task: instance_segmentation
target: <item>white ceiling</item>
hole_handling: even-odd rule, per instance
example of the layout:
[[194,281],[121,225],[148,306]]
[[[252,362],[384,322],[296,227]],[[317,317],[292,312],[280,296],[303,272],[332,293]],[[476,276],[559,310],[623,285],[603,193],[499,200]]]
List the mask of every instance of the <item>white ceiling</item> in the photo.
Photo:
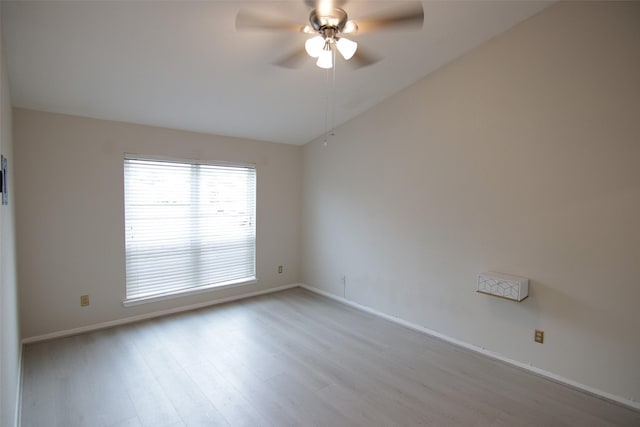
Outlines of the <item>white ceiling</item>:
[[[310,57],[300,69],[286,69],[270,64],[302,45],[309,35],[300,33],[236,32],[234,19],[240,8],[249,8],[305,25],[310,9],[302,0],[276,1],[230,1],[41,1],[2,1],[2,21],[13,106],[19,107],[253,139],[294,144],[304,144],[322,135],[328,127],[343,123],[482,43],[548,6],[551,2],[533,1],[424,1],[425,21],[422,30],[386,30],[349,37],[383,60],[366,68],[352,69],[341,58],[336,67],[334,89],[331,89],[332,74],[316,67]],[[342,6],[353,20],[400,7],[397,1],[352,1]]]

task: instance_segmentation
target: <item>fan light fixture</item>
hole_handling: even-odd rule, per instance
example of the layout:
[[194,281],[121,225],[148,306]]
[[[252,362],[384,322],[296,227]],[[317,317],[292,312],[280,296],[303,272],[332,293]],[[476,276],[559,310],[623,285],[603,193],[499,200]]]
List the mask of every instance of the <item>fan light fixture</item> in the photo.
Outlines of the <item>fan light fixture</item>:
[[357,49],[357,43],[351,40],[337,36],[341,33],[347,33],[357,31],[357,25],[352,21],[347,21],[347,14],[341,9],[336,8],[321,12],[317,8],[312,11],[309,19],[312,27],[306,27],[304,31],[319,34],[305,42],[305,49],[309,56],[317,59],[316,65],[321,68],[329,69],[333,67],[333,52],[334,46],[344,59],[348,60],[353,57]]
[[348,60],[353,57],[357,49],[357,43],[345,38],[329,38],[325,39],[321,36],[317,36],[309,39],[305,42],[305,49],[309,56],[314,58],[318,58],[316,65],[321,68],[332,68],[333,64],[333,47],[334,45],[345,60]]

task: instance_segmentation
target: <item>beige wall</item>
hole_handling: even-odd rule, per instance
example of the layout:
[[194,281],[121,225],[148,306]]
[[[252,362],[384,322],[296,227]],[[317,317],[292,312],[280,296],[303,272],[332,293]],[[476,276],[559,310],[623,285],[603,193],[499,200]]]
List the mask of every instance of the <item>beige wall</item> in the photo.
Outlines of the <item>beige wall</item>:
[[[299,282],[299,220],[302,147],[252,141],[18,109],[14,109],[18,254],[22,332],[24,338],[116,320]],[[121,305],[125,295],[123,177],[123,153],[158,155],[177,158],[244,162],[257,164],[257,268],[258,284],[216,291],[125,308]],[[79,299],[82,294],[90,294],[91,306],[80,308]],[[277,274],[278,265],[284,265],[284,274]]]
[[4,41],[0,24],[0,151],[8,160],[8,184],[9,204],[5,206],[0,206],[0,426],[17,426],[16,414],[17,392],[19,385],[20,333],[18,317],[18,309],[16,276],[14,210],[15,202],[13,181],[13,171],[15,167],[13,160],[13,146],[11,120],[12,115],[4,46]]
[[[389,99],[339,129],[326,148],[319,140],[304,148],[303,222],[303,282],[342,297],[341,274],[345,274],[347,299],[615,396],[640,402],[640,350],[638,304],[640,300],[640,24],[640,3],[564,3],[553,6]],[[490,270],[531,278],[530,298],[519,304],[475,293],[476,274]],[[544,329],[546,342],[541,345],[533,342],[533,329]]]

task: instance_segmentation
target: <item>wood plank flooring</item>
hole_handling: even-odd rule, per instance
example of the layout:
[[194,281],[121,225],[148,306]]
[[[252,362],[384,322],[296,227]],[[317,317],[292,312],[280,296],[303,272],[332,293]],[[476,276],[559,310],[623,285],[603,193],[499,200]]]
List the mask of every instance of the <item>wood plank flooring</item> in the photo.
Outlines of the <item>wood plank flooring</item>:
[[22,407],[22,427],[237,426],[640,426],[640,412],[619,406],[502,363],[296,288],[283,292],[134,324],[25,346]]

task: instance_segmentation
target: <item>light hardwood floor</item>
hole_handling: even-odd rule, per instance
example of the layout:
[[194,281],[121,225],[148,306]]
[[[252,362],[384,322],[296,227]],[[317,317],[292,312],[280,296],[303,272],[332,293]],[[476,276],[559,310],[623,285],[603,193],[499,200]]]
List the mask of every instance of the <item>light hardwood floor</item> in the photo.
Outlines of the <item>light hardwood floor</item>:
[[24,352],[22,423],[24,427],[120,426],[509,426],[640,426],[640,413],[605,401],[494,360],[323,298],[301,289],[292,290],[154,320],[26,346]]

